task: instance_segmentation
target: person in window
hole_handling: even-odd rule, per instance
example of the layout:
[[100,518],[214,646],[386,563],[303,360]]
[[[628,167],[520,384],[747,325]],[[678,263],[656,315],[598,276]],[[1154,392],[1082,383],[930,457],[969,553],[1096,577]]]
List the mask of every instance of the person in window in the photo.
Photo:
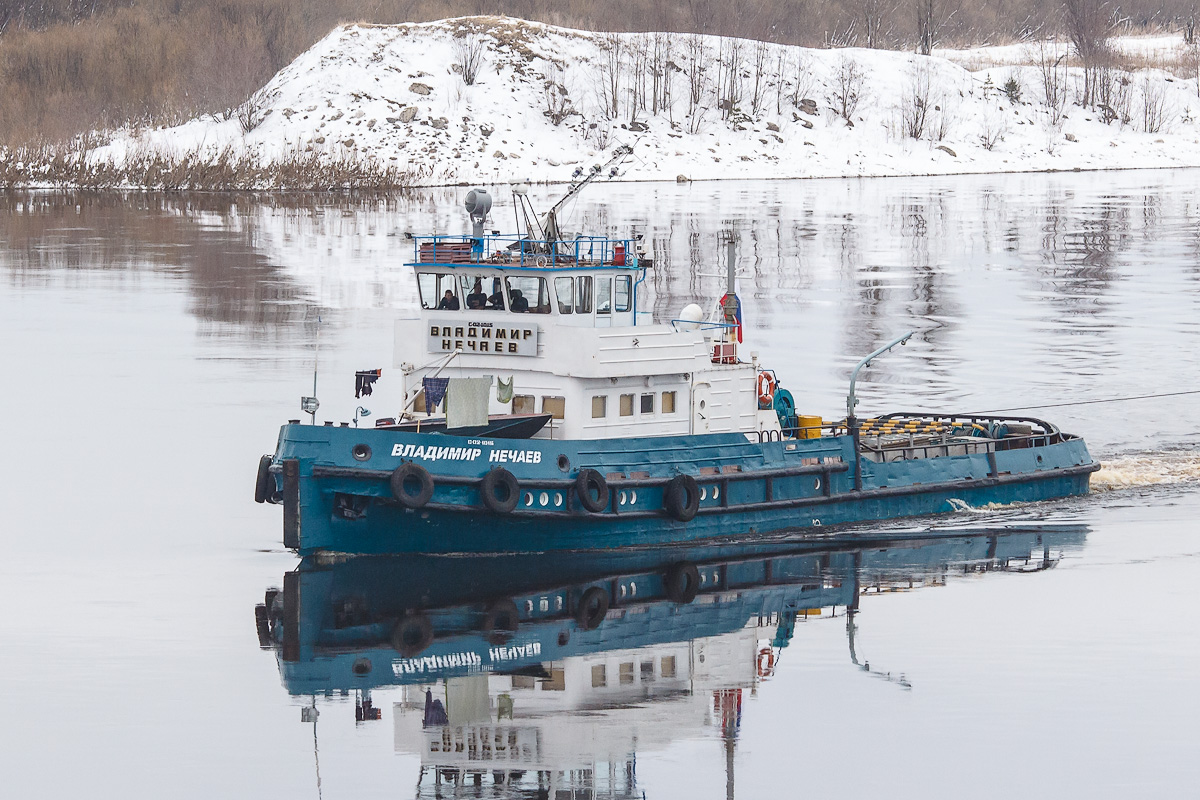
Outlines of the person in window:
[[487,296],[482,289],[481,279],[476,279],[471,293],[467,295],[466,300],[468,309],[480,309],[484,308],[488,300]]
[[459,310],[460,306],[459,302],[451,290],[446,290],[444,295],[438,306],[438,310]]
[[499,278],[493,278],[493,294],[487,297],[488,307],[493,310],[505,310],[505,302]]
[[523,293],[519,290],[513,289],[511,292],[511,311],[515,313],[523,313],[528,312],[529,308],[528,300],[524,298]]

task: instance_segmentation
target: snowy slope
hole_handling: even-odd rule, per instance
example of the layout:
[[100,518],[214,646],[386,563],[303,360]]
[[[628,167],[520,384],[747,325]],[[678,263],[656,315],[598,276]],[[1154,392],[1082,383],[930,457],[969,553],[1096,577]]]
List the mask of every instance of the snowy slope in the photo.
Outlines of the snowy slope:
[[[667,81],[668,107],[652,114],[652,100],[633,114],[635,92],[652,93],[654,34],[597,34],[498,17],[474,17],[420,24],[339,27],[280,72],[260,92],[263,121],[247,133],[238,121],[204,117],[174,128],[116,135],[95,157],[120,159],[131,147],[181,153],[195,150],[249,152],[269,161],[296,150],[372,159],[413,170],[422,184],[568,180],[573,164],[591,165],[617,142],[640,142],[624,177],[638,180],[906,175],[1200,165],[1200,106],[1195,79],[1185,81],[1155,70],[1128,75],[1128,122],[1105,123],[1097,113],[1068,103],[1064,118],[1052,124],[1037,68],[1005,65],[972,72],[949,59],[878,50],[817,50],[707,37],[659,34],[658,45],[670,49],[660,81]],[[839,84],[849,65],[863,74],[852,126],[837,115]],[[462,45],[483,41],[483,66],[475,84],[467,87],[455,62]],[[926,130],[918,140],[906,133],[921,80],[929,81]],[[556,126],[546,113],[548,83],[561,88],[575,111]],[[1143,130],[1145,88],[1162,95],[1164,124],[1154,133]],[[737,105],[723,114],[717,98],[728,95],[730,53],[737,49]],[[998,90],[1012,76],[1022,87],[1020,103],[1012,103]],[[618,109],[614,119],[607,117],[615,71]],[[690,89],[694,83],[703,95],[690,115]],[[695,62],[708,64],[699,81],[690,80]],[[752,89],[758,82],[760,98],[755,110]],[[1068,84],[1080,79],[1072,69]]]

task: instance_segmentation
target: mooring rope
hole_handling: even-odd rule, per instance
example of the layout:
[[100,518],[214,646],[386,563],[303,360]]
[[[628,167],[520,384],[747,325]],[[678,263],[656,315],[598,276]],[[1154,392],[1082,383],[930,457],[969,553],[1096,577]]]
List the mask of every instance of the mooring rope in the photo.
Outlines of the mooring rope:
[[1108,403],[1147,399],[1152,399],[1177,396],[1200,394],[1200,390],[1181,391],[1112,398],[1076,401],[1050,404],[1015,407],[974,412],[981,415],[1064,407],[1083,405]]

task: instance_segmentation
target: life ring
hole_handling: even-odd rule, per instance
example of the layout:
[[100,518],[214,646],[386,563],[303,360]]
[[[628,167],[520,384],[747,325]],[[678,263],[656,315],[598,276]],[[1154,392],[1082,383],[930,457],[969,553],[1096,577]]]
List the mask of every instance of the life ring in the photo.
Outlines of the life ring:
[[758,651],[756,662],[756,670],[758,677],[763,678],[772,676],[774,672],[775,661],[776,657],[773,648],[765,647]]
[[483,631],[489,643],[497,645],[508,641],[510,635],[518,629],[520,619],[518,607],[510,598],[496,601],[488,605],[482,626]]
[[575,490],[581,504],[588,512],[595,513],[603,511],[608,505],[610,500],[610,491],[605,479],[596,469],[585,468],[580,470],[574,484]]
[[680,604],[690,604],[698,594],[700,583],[700,579],[697,567],[693,564],[681,563],[673,566],[664,576],[663,581],[665,594],[671,601]]
[[576,610],[575,619],[579,627],[584,630],[593,630],[601,624],[607,613],[610,603],[608,591],[598,586],[592,586],[583,593]]
[[415,613],[404,617],[399,620],[392,631],[391,642],[394,649],[404,658],[412,658],[424,651],[433,642],[434,634],[432,624],[427,616],[420,613]]
[[405,462],[394,470],[389,479],[389,484],[394,497],[402,506],[415,509],[424,507],[431,499],[434,489],[434,482],[430,474],[423,466],[410,462]]
[[268,455],[264,455],[260,458],[257,473],[255,492],[255,503],[263,503],[267,501],[276,488],[274,479],[270,474],[269,470],[272,463],[272,456]]
[[764,370],[759,372],[757,378],[757,386],[759,406],[760,409],[771,409],[773,402],[774,394],[777,387],[777,383],[773,375],[769,372]]
[[520,490],[519,483],[511,472],[501,467],[497,467],[490,470],[481,481],[480,488],[481,501],[489,511],[499,514],[507,514],[512,512],[516,506],[519,498]]
[[694,478],[689,475],[677,475],[668,482],[664,491],[663,507],[669,515],[681,522],[688,522],[696,516],[699,506],[699,488]]

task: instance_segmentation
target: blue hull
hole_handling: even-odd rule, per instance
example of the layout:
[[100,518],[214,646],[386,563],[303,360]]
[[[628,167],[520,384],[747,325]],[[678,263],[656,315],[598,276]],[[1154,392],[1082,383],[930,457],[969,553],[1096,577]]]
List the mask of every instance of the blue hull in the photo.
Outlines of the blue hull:
[[[484,553],[605,550],[633,546],[663,546],[728,540],[751,541],[781,532],[843,524],[949,512],[957,501],[974,506],[1038,501],[1087,494],[1090,474],[1099,468],[1081,439],[1064,436],[1043,446],[884,462],[860,460],[860,488],[855,487],[854,450],[850,437],[753,442],[738,434],[588,441],[492,440],[429,434],[291,424],[284,426],[266,478],[268,499],[284,505],[284,544],[304,554],[325,551],[356,553]],[[416,509],[399,503],[388,478],[404,462],[416,463],[432,476],[432,495]],[[510,471],[519,489],[515,509],[498,513],[485,507],[479,481],[493,468]],[[665,510],[668,481],[678,475],[692,476],[701,494],[696,515],[681,522]],[[574,476],[585,467],[605,476],[611,498],[602,510],[591,513],[582,507]]]

